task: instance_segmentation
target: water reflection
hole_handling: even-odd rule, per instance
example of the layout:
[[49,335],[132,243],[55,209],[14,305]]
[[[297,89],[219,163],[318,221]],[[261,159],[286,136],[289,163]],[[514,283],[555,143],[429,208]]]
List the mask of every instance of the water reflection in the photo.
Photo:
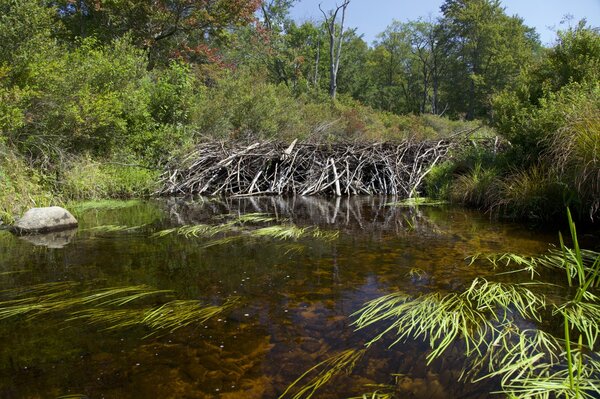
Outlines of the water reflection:
[[[0,291],[49,282],[69,281],[90,284],[97,288],[142,284],[157,289],[173,291],[174,299],[199,300],[208,303],[222,303],[227,297],[240,296],[240,303],[233,309],[200,325],[193,325],[159,337],[143,338],[149,333],[142,325],[121,331],[69,319],[59,312],[32,320],[25,317],[2,320],[0,327],[0,398],[31,398],[81,394],[96,398],[277,398],[302,372],[334,353],[363,344],[367,334],[354,332],[348,317],[369,299],[400,289],[412,293],[451,290],[476,276],[494,273],[468,266],[464,258],[475,253],[509,251],[534,254],[544,251],[556,235],[535,233],[520,225],[494,222],[485,215],[454,208],[405,208],[386,206],[393,198],[378,197],[325,199],[309,197],[283,197],[213,199],[173,199],[145,202],[117,209],[87,209],[78,214],[80,229],[71,243],[63,248],[37,247],[0,232]],[[458,348],[429,367],[425,367],[426,346],[413,342],[387,349],[385,343],[374,348],[351,376],[342,375],[315,397],[338,398],[360,395],[370,384],[395,383],[391,374],[402,374],[398,384],[403,397],[485,397],[490,387],[455,383],[463,361]],[[267,213],[300,226],[314,226],[342,232],[334,242],[308,238],[292,242],[272,239],[248,240],[204,248],[205,239],[171,235],[160,238],[151,236],[158,231],[187,224],[218,223],[222,214]],[[93,230],[94,226],[142,226],[133,230]],[[302,251],[289,251],[290,243],[302,247]]]
[[64,247],[70,243],[77,233],[77,229],[70,229],[57,232],[46,233],[42,234],[28,235],[19,236],[19,238],[36,246],[41,246],[55,249],[59,249]]

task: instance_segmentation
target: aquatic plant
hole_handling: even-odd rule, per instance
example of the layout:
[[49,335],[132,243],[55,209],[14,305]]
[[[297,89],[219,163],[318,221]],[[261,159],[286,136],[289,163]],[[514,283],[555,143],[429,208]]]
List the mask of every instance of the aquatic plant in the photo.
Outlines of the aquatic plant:
[[278,224],[262,227],[254,226],[257,224],[262,224],[277,221],[277,218],[261,213],[252,213],[240,215],[225,215],[219,218],[232,218],[224,223],[213,225],[207,224],[187,225],[159,231],[153,234],[153,237],[159,238],[174,234],[182,235],[187,238],[212,238],[218,235],[224,236],[202,243],[201,247],[205,248],[220,245],[227,244],[242,239],[246,240],[251,239],[270,238],[278,240],[284,240],[297,239],[309,237],[324,240],[331,240],[336,239],[338,235],[338,231],[324,231],[315,226],[299,227],[283,219],[283,224]]
[[103,233],[126,232],[131,232],[139,230],[148,225],[146,223],[141,225],[134,226],[116,225],[104,225],[92,227],[82,231],[89,231]]
[[346,399],[392,399],[395,397],[394,392],[394,386],[384,385],[376,385],[378,389],[372,392],[366,393],[359,396],[348,398]]
[[51,313],[60,313],[65,315],[65,321],[83,320],[90,324],[104,324],[108,330],[118,329],[142,325],[153,331],[147,337],[158,331],[164,330],[171,332],[194,323],[201,324],[235,305],[240,299],[234,296],[221,305],[206,304],[196,300],[171,300],[157,306],[137,306],[131,309],[124,306],[151,297],[157,298],[165,294],[172,294],[172,290],[160,290],[141,285],[135,286],[113,287],[82,291],[82,284],[70,281],[41,284],[10,290],[0,291],[0,296],[12,299],[0,301],[0,320],[24,315],[29,319]]
[[446,201],[424,197],[412,197],[401,201],[391,202],[385,204],[386,206],[403,207],[428,206],[438,206],[450,204]]
[[223,305],[208,305],[196,300],[175,300],[156,307],[136,309],[92,308],[74,312],[69,320],[86,320],[89,324],[98,325],[107,325],[106,330],[122,329],[142,325],[152,330],[148,337],[160,330],[167,330],[171,332],[194,323],[202,324],[233,306],[239,301],[239,297],[231,297]]
[[[333,356],[319,363],[308,370],[292,383],[288,387],[279,397],[279,399],[291,398],[292,399],[308,399],[312,397],[318,389],[330,381],[335,376],[341,373],[351,373],[357,362],[365,353],[364,349],[360,350],[350,349]],[[299,385],[304,379],[316,373],[316,375],[306,383]],[[296,392],[292,395],[293,388],[297,388]]]
[[[469,288],[461,293],[451,293],[444,295],[436,292],[414,297],[401,293],[393,293],[368,302],[364,307],[354,314],[358,318],[352,323],[360,330],[386,320],[389,326],[368,342],[367,347],[378,341],[391,331],[396,331],[396,338],[389,347],[407,339],[427,339],[432,349],[427,357],[429,363],[439,356],[456,340],[460,338],[464,341],[467,356],[476,353],[481,355],[489,336],[495,332],[494,322],[504,322],[509,320],[509,306],[521,317],[539,318],[538,311],[545,306],[544,298],[537,295],[523,285],[489,282],[484,279],[475,279]],[[497,307],[505,311],[500,314],[496,313]]]
[[96,201],[91,201],[75,202],[68,204],[69,209],[70,209],[75,213],[81,213],[86,212],[92,210],[108,210],[121,209],[139,205],[142,203],[140,200],[98,200]]
[[23,288],[1,291],[0,295],[12,298],[0,302],[0,320],[12,317],[24,315],[30,318],[53,312],[66,312],[85,305],[94,304],[101,306],[121,306],[144,297],[173,292],[169,290],[158,290],[143,285],[137,286],[115,287],[85,291],[81,293],[76,292],[76,288],[81,288],[81,284],[76,282],[69,281],[40,284]]

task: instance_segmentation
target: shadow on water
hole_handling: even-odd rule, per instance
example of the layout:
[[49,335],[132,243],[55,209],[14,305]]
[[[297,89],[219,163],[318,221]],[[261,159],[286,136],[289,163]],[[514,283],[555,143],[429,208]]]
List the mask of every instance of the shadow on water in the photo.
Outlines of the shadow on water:
[[[93,309],[103,306],[110,311],[156,309],[171,301],[193,301],[218,307],[232,297],[239,298],[234,306],[206,320],[149,336],[151,328],[142,322],[118,329],[108,321],[90,322],[72,315],[93,306],[85,301],[33,316],[25,314],[0,320],[0,398],[36,398],[80,394],[92,398],[277,398],[301,373],[332,355],[351,347],[360,348],[373,332],[353,331],[351,315],[370,299],[398,290],[416,294],[438,291],[448,292],[478,276],[492,275],[493,270],[471,266],[465,258],[476,253],[516,252],[534,254],[542,252],[556,239],[555,233],[534,232],[521,225],[490,220],[486,215],[452,207],[406,208],[386,205],[393,199],[381,197],[359,197],[334,199],[265,197],[232,199],[180,198],[130,203],[126,206],[86,206],[76,212],[81,225],[75,237],[61,249],[35,246],[0,230],[0,301],[16,300],[28,295],[18,290],[50,283],[73,284],[65,298],[72,300],[95,290],[142,286],[169,292],[119,305],[94,302]],[[484,397],[497,387],[494,381],[483,384],[456,384],[464,359],[458,346],[429,366],[425,366],[428,349],[422,342],[401,343],[388,350],[384,342],[376,344],[350,375],[341,375],[318,393],[318,398],[340,398],[357,396],[379,384],[395,383],[402,397],[427,398]],[[185,225],[222,224],[224,219],[251,213],[269,214],[276,220],[263,224],[238,224],[225,234],[241,236],[238,240],[205,246],[212,237],[171,234],[160,237],[155,233]],[[317,226],[323,231],[340,231],[336,239],[326,240],[311,236],[288,239],[251,235],[255,226],[276,225]]]

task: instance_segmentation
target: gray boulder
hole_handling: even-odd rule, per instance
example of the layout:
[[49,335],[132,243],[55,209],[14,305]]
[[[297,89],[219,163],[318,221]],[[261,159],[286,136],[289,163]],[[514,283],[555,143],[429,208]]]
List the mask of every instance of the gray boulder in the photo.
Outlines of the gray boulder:
[[16,234],[28,234],[43,233],[71,229],[77,227],[78,223],[71,213],[65,209],[57,206],[52,207],[38,208],[33,208],[29,210],[19,219],[15,223],[12,227],[12,231]]

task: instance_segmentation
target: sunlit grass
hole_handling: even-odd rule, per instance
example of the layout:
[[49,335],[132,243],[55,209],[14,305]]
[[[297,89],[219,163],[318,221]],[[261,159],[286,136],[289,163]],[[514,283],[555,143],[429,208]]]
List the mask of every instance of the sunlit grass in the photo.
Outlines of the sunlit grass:
[[[335,376],[341,373],[351,373],[357,362],[364,354],[365,350],[358,350],[350,349],[333,356],[319,363],[308,370],[292,383],[288,387],[283,394],[279,396],[279,399],[291,398],[292,399],[307,399],[312,397],[316,392],[320,388],[326,384]],[[303,384],[303,380],[309,380]],[[310,378],[313,374],[315,376]]]
[[68,320],[85,320],[88,324],[99,325],[105,325],[107,330],[122,329],[137,326],[146,326],[152,331],[149,336],[161,330],[174,331],[192,324],[202,324],[232,307],[239,301],[238,297],[229,298],[223,305],[209,305],[196,300],[175,300],[156,307],[136,309],[92,308],[74,312]]
[[114,225],[104,225],[92,227],[82,231],[88,231],[102,233],[128,232],[132,232],[137,231],[148,225],[144,224],[136,226]]
[[438,206],[450,204],[446,201],[440,200],[424,197],[412,197],[414,198],[409,198],[401,201],[386,203],[385,206],[404,207],[427,206]]
[[312,238],[327,241],[336,239],[339,233],[335,231],[325,231],[315,226],[299,227],[285,220],[281,220],[282,224],[277,224],[260,227],[261,224],[277,221],[277,219],[267,214],[257,213],[240,215],[225,215],[218,218],[227,220],[217,225],[206,224],[188,225],[162,230],[153,234],[153,238],[160,238],[175,234],[190,238],[204,238],[211,239],[199,245],[204,248],[227,244],[241,240],[263,239],[267,238],[284,241],[289,240],[298,240],[304,238]]
[[[67,322],[82,321],[92,325],[105,325],[107,330],[121,329],[136,326],[144,326],[152,331],[148,336],[160,331],[172,332],[180,328],[195,324],[202,324],[232,307],[240,300],[236,297],[229,298],[225,303],[219,305],[207,304],[197,300],[170,300],[158,305],[150,306],[144,305],[146,298],[152,298],[153,302],[161,301],[165,295],[169,296],[174,293],[170,290],[160,290],[142,285],[136,286],[113,287],[98,289],[90,289],[77,282],[56,282],[15,289],[0,291],[0,296],[7,299],[0,302],[0,320],[22,317],[31,319],[50,314],[61,314]],[[134,303],[136,307],[128,307]]]
[[[387,295],[369,302],[355,314],[355,325],[359,330],[376,325],[383,326],[383,331],[367,342],[367,348],[389,335],[393,336],[391,346],[401,341],[422,339],[429,343],[430,351],[427,357],[429,363],[440,356],[454,343],[462,341],[469,365],[460,378],[478,381],[493,377],[501,378],[502,392],[510,398],[537,398],[541,399],[562,398],[598,398],[600,393],[600,371],[598,354],[594,351],[600,332],[600,298],[595,291],[600,275],[600,253],[580,248],[571,214],[567,211],[573,248],[567,247],[560,236],[560,248],[541,256],[522,256],[517,254],[479,255],[472,257],[471,264],[481,257],[487,259],[493,267],[513,268],[502,273],[525,271],[533,278],[543,268],[559,270],[565,275],[572,297],[561,300],[556,299],[548,306],[544,298],[530,290],[527,283],[517,284],[493,282],[478,278],[462,291],[443,294],[436,292],[413,297],[400,292]],[[521,329],[522,322],[545,323],[549,318],[563,323],[564,333],[562,337],[537,329]],[[572,341],[572,336],[577,337],[577,341]]]
[[[545,306],[544,299],[522,285],[505,284],[476,279],[468,289],[461,293],[451,293],[444,295],[437,292],[414,297],[401,293],[390,294],[371,301],[353,315],[358,317],[353,323],[359,330],[384,321],[388,326],[367,343],[367,348],[391,332],[396,332],[391,346],[408,339],[422,339],[428,341],[432,351],[427,356],[429,363],[444,353],[446,349],[458,339],[464,340],[467,356],[476,353],[481,355],[488,338],[496,329],[494,322],[505,322],[509,320],[513,311],[522,317],[531,317],[539,320],[539,310]],[[499,314],[496,309],[503,309]]]
[[93,304],[101,306],[120,306],[146,297],[172,292],[168,290],[158,290],[145,286],[112,287],[104,289],[87,291],[80,293],[76,292],[75,288],[80,288],[81,284],[73,282],[57,282],[37,285],[20,289],[9,290],[0,292],[1,296],[14,298],[0,302],[0,320],[18,316],[37,317],[48,313],[67,312],[82,306]]
[[98,201],[93,201],[75,202],[67,204],[68,209],[72,210],[73,212],[82,213],[92,210],[108,210],[121,209],[130,207],[138,205],[142,203],[140,200],[100,200]]

